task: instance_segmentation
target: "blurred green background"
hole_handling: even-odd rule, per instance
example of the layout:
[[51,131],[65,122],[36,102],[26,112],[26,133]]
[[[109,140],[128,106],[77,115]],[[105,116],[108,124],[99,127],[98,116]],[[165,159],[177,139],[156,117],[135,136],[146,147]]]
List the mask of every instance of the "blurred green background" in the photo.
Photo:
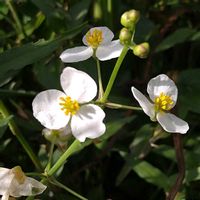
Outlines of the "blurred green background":
[[[22,133],[36,153],[44,166],[48,160],[47,155],[50,145],[41,134],[42,126],[33,118],[31,104],[34,97],[40,91],[51,88],[60,89],[59,75],[65,66],[72,66],[87,72],[96,80],[97,75],[95,63],[92,58],[86,61],[70,64],[63,64],[59,58],[62,51],[68,48],[82,45],[82,38],[89,28],[96,26],[107,26],[113,31],[117,40],[121,28],[120,17],[123,12],[132,9],[141,11],[141,17],[136,27],[135,42],[140,43],[146,41],[150,43],[151,51],[147,59],[141,59],[135,56],[130,50],[122,65],[109,99],[113,102],[135,106],[138,105],[131,93],[130,87],[134,86],[146,94],[146,85],[151,78],[163,72],[173,78],[177,84],[179,91],[179,95],[176,110],[179,116],[188,122],[190,126],[190,130],[183,138],[186,172],[184,183],[176,200],[200,200],[200,80],[200,4],[198,0],[12,0],[1,0],[0,5],[0,97],[12,114]],[[142,112],[123,110],[106,109],[106,120],[107,132],[100,138],[88,145],[70,158],[64,168],[57,173],[58,178],[62,183],[91,200],[159,200],[165,199],[165,194],[173,185],[178,172],[176,159],[171,133],[162,138],[154,137],[154,133],[158,130],[157,124],[150,121],[148,117]],[[0,114],[0,166],[11,168],[16,165],[21,165],[25,172],[35,171],[34,166],[19,143],[9,130],[7,124],[9,119],[3,120]],[[73,200],[78,199],[59,188],[51,186],[40,199],[64,199]],[[101,62],[103,83],[105,87],[116,61],[114,59],[106,62]],[[55,161],[61,154],[62,150],[58,149],[54,154]]]

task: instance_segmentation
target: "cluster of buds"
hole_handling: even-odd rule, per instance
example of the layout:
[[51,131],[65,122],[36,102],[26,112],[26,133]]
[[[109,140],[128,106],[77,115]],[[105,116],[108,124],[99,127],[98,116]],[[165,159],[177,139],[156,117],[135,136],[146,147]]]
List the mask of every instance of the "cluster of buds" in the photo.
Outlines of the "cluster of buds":
[[145,58],[148,56],[150,49],[149,44],[146,42],[144,42],[140,44],[136,44],[133,42],[135,30],[136,25],[139,20],[140,16],[140,12],[136,10],[132,9],[132,10],[126,12],[122,14],[121,19],[121,23],[124,27],[122,28],[120,32],[119,37],[121,44],[128,46],[133,50],[133,54],[141,58]]

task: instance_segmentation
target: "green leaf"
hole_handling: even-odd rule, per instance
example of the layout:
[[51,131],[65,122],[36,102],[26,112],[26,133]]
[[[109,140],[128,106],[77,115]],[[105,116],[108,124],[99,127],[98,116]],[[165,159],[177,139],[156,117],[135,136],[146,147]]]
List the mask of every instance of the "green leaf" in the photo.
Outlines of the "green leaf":
[[145,125],[137,131],[135,137],[133,141],[130,145],[131,152],[132,156],[140,158],[138,157],[140,157],[148,151],[151,147],[149,142],[152,137],[153,129],[153,127],[149,124],[147,124]]
[[190,39],[191,41],[195,41],[200,40],[200,31],[196,32]]
[[144,17],[145,16],[141,16],[141,17],[137,25],[136,26],[136,31],[134,37],[134,41],[137,43],[141,43],[145,41],[149,40],[149,39],[154,31],[156,27],[154,23],[150,20],[149,19]]
[[49,18],[57,16],[56,7],[56,2],[52,0],[31,0],[33,4],[34,4]]
[[168,191],[170,187],[169,181],[167,176],[159,169],[149,163],[145,161],[136,161],[132,168],[137,174],[138,176],[142,178],[146,181],[155,185],[160,188],[162,188],[166,191]]
[[46,88],[49,89],[53,88],[58,89],[60,88],[60,60],[54,59],[53,58],[50,62],[46,63],[46,59],[39,62],[37,62],[34,66],[35,77],[36,77],[38,82]]
[[8,10],[8,6],[2,1],[1,3],[0,1],[0,20],[4,18],[7,14],[9,9]]
[[200,180],[200,167],[195,167],[195,168],[188,170],[186,170],[185,180],[187,184],[188,183],[192,181]]
[[70,39],[81,31],[85,25],[85,23],[81,25],[69,31],[68,31],[61,37],[52,41],[47,41],[41,40],[35,43],[30,43],[25,45],[21,47],[11,49],[5,52],[0,55],[0,82],[4,81],[11,76],[15,75],[17,72],[19,70],[26,66],[36,62],[41,59],[49,55],[60,46],[63,40]]
[[175,200],[186,200],[186,197],[185,192],[178,192],[175,198]]
[[36,18],[35,18],[30,22],[24,26],[24,29],[27,36],[31,35],[36,29],[38,29],[45,19],[45,15],[44,17],[43,13],[39,12],[36,16]]
[[0,127],[6,126],[9,122],[10,120],[13,116],[11,114],[9,117],[5,118],[0,118]]
[[183,28],[176,30],[176,31],[167,37],[157,46],[156,51],[156,52],[160,52],[161,51],[166,50],[176,45],[190,40],[190,39],[196,32],[196,30],[188,28]]
[[2,138],[2,137],[6,131],[7,127],[8,126],[2,126],[4,127],[0,127],[0,138]]
[[85,16],[87,15],[89,9],[90,3],[91,5],[91,0],[80,0],[69,9],[69,13],[71,17],[71,20],[70,18],[69,23],[73,26],[79,24],[83,21]]
[[122,119],[121,118],[107,123],[106,126],[106,132],[98,139],[102,142],[97,143],[96,146],[101,149],[105,147],[108,141],[106,140],[109,138],[119,131],[124,125],[134,120],[136,118],[133,116],[129,116],[131,117],[127,117]]
[[118,187],[127,176],[131,171],[132,169],[132,167],[135,161],[135,157],[134,157],[131,155],[124,154],[123,157],[126,156],[126,163],[125,163],[117,177],[116,182],[116,184]]
[[120,172],[117,177],[116,181],[116,185],[122,184],[121,183],[131,171],[134,164],[136,158],[138,159],[149,151],[151,147],[150,146],[149,141],[152,136],[152,132],[153,130],[150,124],[147,124],[142,127],[142,128],[138,130],[133,141],[130,145],[131,153],[127,155],[128,154],[125,154],[125,158],[126,162],[122,168]]
[[183,117],[186,116],[186,115],[189,110],[194,112],[196,113],[200,113],[200,103],[199,105],[200,99],[200,78],[199,80],[200,74],[200,69],[193,69],[191,70],[186,70],[181,73],[178,80],[179,96],[179,109],[180,113]]
[[162,145],[158,145],[158,147],[153,149],[153,153],[154,151],[155,153],[160,155],[172,161],[176,162],[176,157],[174,148],[170,147],[172,146],[164,145],[164,144]]
[[135,116],[129,116],[131,117],[127,117],[122,119],[120,117],[120,119],[109,122],[106,125],[106,133],[100,137],[101,140],[105,140],[109,138],[122,128],[125,124],[129,123],[135,119]]
[[9,138],[7,139],[0,144],[0,152],[4,151],[4,150],[8,145],[11,141],[11,139]]

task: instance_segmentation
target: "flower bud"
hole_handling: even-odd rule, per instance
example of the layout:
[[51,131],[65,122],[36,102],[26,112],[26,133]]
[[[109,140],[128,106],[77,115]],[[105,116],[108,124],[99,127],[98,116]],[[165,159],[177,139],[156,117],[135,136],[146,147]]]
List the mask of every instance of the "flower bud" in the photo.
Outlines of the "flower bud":
[[134,55],[135,55],[141,58],[146,58],[148,56],[150,49],[150,47],[148,43],[146,42],[140,44],[133,46],[135,47],[132,47]]
[[140,17],[140,12],[133,9],[129,11],[126,11],[126,12],[122,14],[121,19],[121,24],[125,27],[130,29],[134,29],[133,28],[138,21]]
[[56,144],[62,145],[62,144],[66,143],[69,138],[71,132],[67,128],[63,129],[55,130],[51,130],[46,128],[44,129],[43,129],[42,133],[47,140]]
[[131,30],[130,32],[127,28],[122,28],[119,35],[120,43],[124,45],[127,45],[131,43],[132,34]]

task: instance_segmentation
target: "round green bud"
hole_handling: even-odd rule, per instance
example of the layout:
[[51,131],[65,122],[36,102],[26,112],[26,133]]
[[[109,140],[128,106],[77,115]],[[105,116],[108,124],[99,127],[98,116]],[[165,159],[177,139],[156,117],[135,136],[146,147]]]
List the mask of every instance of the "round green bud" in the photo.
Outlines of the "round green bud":
[[141,58],[146,58],[148,56],[150,49],[149,43],[145,42],[140,44],[133,46],[135,47],[132,47],[134,55],[135,55]]
[[127,28],[122,28],[119,35],[120,43],[124,45],[129,45],[131,42],[132,34],[131,30],[130,32]]
[[121,19],[121,24],[125,27],[130,29],[134,29],[133,28],[138,21],[140,17],[140,12],[136,10],[132,9],[133,10],[127,11],[126,12],[122,14]]

